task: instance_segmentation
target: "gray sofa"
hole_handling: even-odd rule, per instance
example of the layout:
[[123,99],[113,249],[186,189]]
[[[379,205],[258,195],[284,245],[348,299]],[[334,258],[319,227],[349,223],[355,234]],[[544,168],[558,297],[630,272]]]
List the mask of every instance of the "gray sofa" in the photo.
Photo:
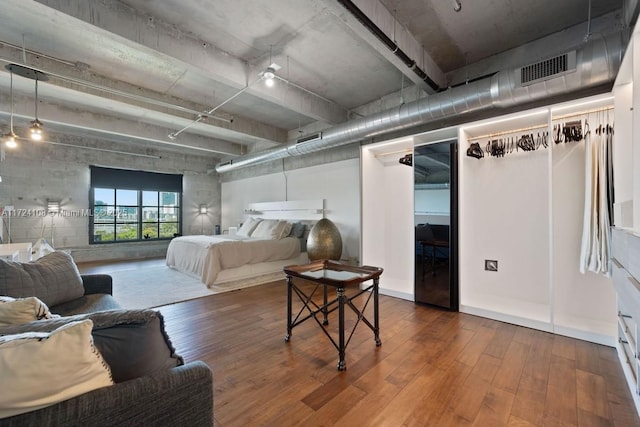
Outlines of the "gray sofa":
[[[115,384],[89,392],[44,408],[6,418],[0,419],[0,426],[80,426],[88,425],[111,426],[155,426],[178,425],[213,426],[213,383],[211,370],[204,362],[196,361],[185,364],[182,358],[177,355],[164,329],[164,321],[161,314],[154,310],[122,310],[112,296],[112,281],[109,275],[80,275],[74,267],[84,290],[82,294],[64,302],[44,291],[38,296],[38,281],[42,271],[50,267],[47,263],[68,264],[64,256],[58,255],[55,259],[43,261],[34,275],[33,269],[25,277],[20,270],[16,275],[15,268],[31,269],[35,263],[22,264],[0,260],[0,294],[16,297],[35,296],[47,303],[52,313],[61,314],[62,318],[37,320],[29,323],[0,327],[0,336],[26,332],[50,332],[66,322],[90,318],[93,322],[92,336],[95,344],[112,370]],[[49,288],[57,282],[49,276],[44,281]],[[16,289],[16,279],[22,285]],[[70,280],[66,271],[64,281]],[[49,305],[47,300],[57,302]]]

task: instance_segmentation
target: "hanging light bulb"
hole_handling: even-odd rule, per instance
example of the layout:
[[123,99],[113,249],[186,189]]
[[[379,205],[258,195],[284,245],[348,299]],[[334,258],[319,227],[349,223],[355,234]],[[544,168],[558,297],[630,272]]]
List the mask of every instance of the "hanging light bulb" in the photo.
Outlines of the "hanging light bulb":
[[38,119],[38,75],[36,72],[35,81],[35,117],[31,124],[30,129],[29,127],[30,133],[30,138],[33,140],[38,141],[42,140],[43,134],[43,128],[42,124]]
[[6,147],[9,148],[16,148],[18,144],[17,143],[17,135],[12,131],[4,135],[4,139]]
[[272,67],[268,67],[264,73],[263,76],[264,77],[266,86],[270,87],[274,87],[275,69]]
[[13,116],[14,112],[13,103],[13,70],[10,68],[8,68],[10,72],[10,101],[11,105],[10,122],[10,128],[8,133],[3,136],[4,143],[7,148],[17,148],[17,136],[14,132],[13,127]]

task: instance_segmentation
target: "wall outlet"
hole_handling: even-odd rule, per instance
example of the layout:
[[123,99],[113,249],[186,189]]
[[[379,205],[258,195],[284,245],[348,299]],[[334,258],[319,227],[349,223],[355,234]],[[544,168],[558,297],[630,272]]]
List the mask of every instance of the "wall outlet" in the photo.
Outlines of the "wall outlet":
[[498,270],[498,261],[496,260],[485,260],[485,271],[492,271],[497,272]]

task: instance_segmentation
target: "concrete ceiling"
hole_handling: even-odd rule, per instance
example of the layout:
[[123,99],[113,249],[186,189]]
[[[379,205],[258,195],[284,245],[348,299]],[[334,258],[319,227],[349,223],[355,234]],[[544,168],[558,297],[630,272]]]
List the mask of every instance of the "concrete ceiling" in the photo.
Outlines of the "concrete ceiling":
[[[48,73],[49,81],[39,83],[39,116],[51,140],[63,138],[65,134],[101,136],[108,141],[126,141],[143,149],[153,146],[210,156],[213,161],[282,145],[313,130],[333,126],[386,107],[388,103],[425,96],[455,84],[510,67],[525,65],[564,51],[581,43],[590,27],[592,34],[611,32],[624,25],[622,0],[460,0],[463,9],[455,13],[453,0],[357,0],[349,2],[334,0],[123,0],[4,0],[0,23],[0,63],[18,63]],[[13,75],[15,132],[23,134],[34,114],[34,81]],[[0,74],[0,123],[6,126],[10,118],[9,73],[2,67]],[[393,41],[429,77],[423,80],[381,41],[381,34]],[[278,65],[276,85],[268,89],[260,75],[272,62]],[[377,35],[364,26],[365,21],[376,25]],[[212,111],[203,120],[195,122],[199,114]],[[179,132],[173,140],[168,134]]]

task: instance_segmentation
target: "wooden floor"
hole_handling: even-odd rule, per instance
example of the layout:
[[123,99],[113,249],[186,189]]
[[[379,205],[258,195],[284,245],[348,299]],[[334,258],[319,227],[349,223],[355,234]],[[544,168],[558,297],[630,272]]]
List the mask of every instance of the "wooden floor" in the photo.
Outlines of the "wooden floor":
[[[214,371],[214,412],[216,426],[395,426],[640,426],[616,353],[612,348],[469,315],[438,310],[387,296],[380,296],[382,346],[376,347],[370,330],[360,323],[348,346],[346,354],[347,371],[337,371],[338,353],[313,318],[294,329],[290,342],[286,343],[286,286],[283,281],[161,307],[172,342],[186,361],[204,360]],[[333,331],[337,323],[337,313],[332,313],[328,330]],[[353,325],[357,319],[352,315],[347,318],[347,326]]]

